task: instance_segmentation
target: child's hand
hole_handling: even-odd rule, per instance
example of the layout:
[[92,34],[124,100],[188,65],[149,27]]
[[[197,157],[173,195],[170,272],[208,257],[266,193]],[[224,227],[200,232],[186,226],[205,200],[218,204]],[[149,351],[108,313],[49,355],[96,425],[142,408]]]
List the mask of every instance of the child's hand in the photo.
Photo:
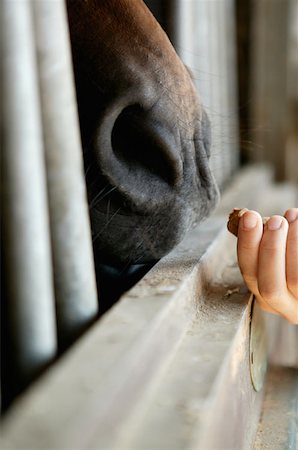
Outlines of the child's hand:
[[298,324],[298,208],[293,208],[286,211],[285,216],[272,216],[264,226],[264,231],[261,217],[257,212],[248,211],[240,218],[237,249],[239,266],[247,286],[255,296],[262,309],[283,316],[292,323]]

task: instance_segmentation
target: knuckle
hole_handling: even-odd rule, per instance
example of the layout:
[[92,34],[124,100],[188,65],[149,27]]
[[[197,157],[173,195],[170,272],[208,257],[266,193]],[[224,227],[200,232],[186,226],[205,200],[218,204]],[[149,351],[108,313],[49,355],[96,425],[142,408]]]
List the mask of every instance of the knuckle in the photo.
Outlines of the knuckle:
[[246,241],[245,243],[241,242],[241,245],[238,246],[241,248],[241,251],[245,252],[253,250],[255,250],[257,247],[255,243],[251,241]]

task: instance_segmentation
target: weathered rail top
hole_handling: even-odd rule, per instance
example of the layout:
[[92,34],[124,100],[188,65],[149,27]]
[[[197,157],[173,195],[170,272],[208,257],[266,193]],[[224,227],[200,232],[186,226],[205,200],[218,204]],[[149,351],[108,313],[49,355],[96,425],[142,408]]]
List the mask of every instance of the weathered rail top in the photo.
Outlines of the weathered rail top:
[[[239,174],[223,198],[217,213],[195,230],[170,254],[162,260],[68,351],[44,376],[18,400],[3,420],[1,438],[1,448],[55,449],[60,448],[150,449],[154,448],[191,449],[224,448],[252,448],[259,417],[263,393],[254,391],[251,381],[249,367],[249,341],[251,298],[243,284],[235,259],[235,238],[225,230],[226,212],[236,205],[261,208],[266,213],[293,204],[295,193],[290,186],[276,187],[270,183],[270,170],[251,168]],[[297,365],[294,342],[296,332],[289,326],[288,340],[293,348],[288,350],[288,365]],[[269,343],[273,344],[281,320],[272,321]],[[261,205],[269,193],[271,198],[270,205]],[[262,197],[255,194],[262,191]]]

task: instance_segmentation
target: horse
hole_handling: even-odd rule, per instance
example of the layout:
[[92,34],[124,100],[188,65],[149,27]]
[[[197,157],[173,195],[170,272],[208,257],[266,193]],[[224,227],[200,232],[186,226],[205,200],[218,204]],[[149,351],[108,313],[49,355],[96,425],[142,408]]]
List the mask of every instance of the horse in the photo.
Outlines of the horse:
[[167,36],[142,0],[67,0],[67,6],[85,169],[95,258],[99,267],[121,267],[121,274],[125,268],[151,266],[176,246],[190,229],[208,216],[218,201],[218,189],[209,166],[211,141],[210,122],[194,85],[191,75],[176,53]]

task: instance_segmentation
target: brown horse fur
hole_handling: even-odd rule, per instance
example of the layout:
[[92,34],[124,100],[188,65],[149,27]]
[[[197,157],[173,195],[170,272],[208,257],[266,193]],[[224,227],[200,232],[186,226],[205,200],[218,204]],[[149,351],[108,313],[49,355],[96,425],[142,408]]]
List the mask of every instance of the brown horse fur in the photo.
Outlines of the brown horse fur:
[[155,261],[171,250],[192,226],[207,216],[217,202],[218,191],[209,167],[210,145],[210,128],[207,116],[203,109],[188,71],[178,57],[166,35],[145,5],[141,0],[67,0],[68,11],[86,174],[95,252],[103,262],[142,263]]

